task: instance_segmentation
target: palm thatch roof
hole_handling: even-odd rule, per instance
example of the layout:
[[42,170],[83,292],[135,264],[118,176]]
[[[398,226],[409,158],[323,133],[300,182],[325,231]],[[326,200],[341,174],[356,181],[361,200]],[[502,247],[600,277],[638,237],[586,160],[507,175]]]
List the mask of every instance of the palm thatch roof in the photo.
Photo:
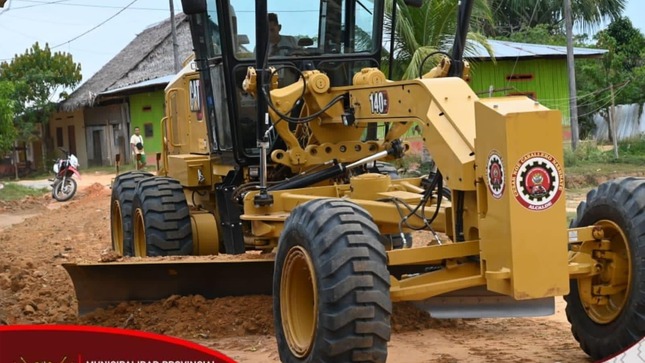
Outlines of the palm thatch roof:
[[[139,34],[122,50],[95,74],[72,93],[69,98],[60,104],[60,109],[64,111],[71,111],[96,104],[98,95],[103,92],[126,87],[138,83],[174,74],[174,62],[170,18],[162,22],[152,25]],[[192,46],[190,32],[187,18],[182,12],[175,16],[176,33],[179,50],[179,59],[183,62],[192,52]]]

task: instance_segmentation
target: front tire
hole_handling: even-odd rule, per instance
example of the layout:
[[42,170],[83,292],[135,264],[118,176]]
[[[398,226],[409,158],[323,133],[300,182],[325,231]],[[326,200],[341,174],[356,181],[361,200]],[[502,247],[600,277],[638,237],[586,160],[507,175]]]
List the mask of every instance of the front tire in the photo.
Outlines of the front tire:
[[59,182],[54,184],[52,194],[54,198],[58,201],[62,202],[70,200],[75,194],[77,189],[77,184],[75,180],[71,177],[67,177]]
[[386,257],[378,229],[365,210],[349,202],[335,199],[320,199],[303,204],[295,209],[287,220],[279,240],[273,282],[273,308],[277,340],[281,362],[385,362],[387,355],[387,343],[390,337],[390,318],[392,306],[389,294],[389,273],[386,267]]
[[155,177],[139,180],[134,194],[132,214],[134,255],[139,257],[150,256],[193,255],[192,229],[189,208],[187,204],[182,185],[175,179],[164,177]]
[[152,176],[152,174],[143,172],[134,171],[121,174],[117,176],[112,186],[110,209],[111,237],[113,250],[124,256],[133,256],[132,216],[132,204],[136,185],[139,180]]
[[[631,178],[622,178],[605,183],[587,194],[587,199],[578,206],[577,217],[572,225],[576,227],[596,225],[603,229],[605,237],[611,244],[609,254],[596,260],[601,273],[591,278],[575,280],[571,280],[570,294],[564,298],[567,302],[566,315],[571,324],[572,333],[584,351],[594,359],[602,359],[617,353],[636,343],[645,337],[645,179]],[[604,303],[594,303],[589,292],[601,288],[609,291],[604,295],[594,295],[604,299]]]

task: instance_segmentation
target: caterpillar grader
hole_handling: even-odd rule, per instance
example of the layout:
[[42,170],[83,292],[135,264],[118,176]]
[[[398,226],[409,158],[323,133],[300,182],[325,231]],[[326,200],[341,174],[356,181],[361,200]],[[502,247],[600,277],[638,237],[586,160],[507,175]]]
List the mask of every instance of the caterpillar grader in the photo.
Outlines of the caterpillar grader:
[[[164,131],[163,169],[156,176],[143,172],[123,173],[114,180],[110,209],[113,247],[119,254],[146,258],[123,262],[65,265],[76,288],[80,314],[125,300],[152,301],[176,294],[199,294],[208,297],[272,294],[277,343],[282,362],[385,362],[393,302],[411,301],[437,318],[552,315],[556,296],[565,296],[572,332],[583,350],[594,359],[608,357],[633,345],[645,336],[645,181],[634,177],[609,181],[588,194],[570,227],[566,222],[561,115],[526,97],[479,98],[468,85],[469,66],[462,58],[473,0],[456,2],[458,22],[453,48],[429,71],[412,80],[390,81],[381,70],[385,0],[272,0],[266,1],[182,0],[183,9],[189,19],[195,56],[167,87]],[[400,178],[387,163],[405,155],[410,146],[400,138],[416,126],[437,167],[422,177]],[[290,24],[298,45],[273,54],[267,33],[270,14],[278,14],[285,32]],[[405,0],[405,6],[419,6],[419,1]]]

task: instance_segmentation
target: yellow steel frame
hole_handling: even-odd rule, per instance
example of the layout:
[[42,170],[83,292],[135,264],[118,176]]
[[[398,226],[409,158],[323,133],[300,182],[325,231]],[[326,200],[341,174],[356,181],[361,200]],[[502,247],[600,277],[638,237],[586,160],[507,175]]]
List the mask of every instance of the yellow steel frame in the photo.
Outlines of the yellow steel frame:
[[[343,106],[338,102],[309,124],[313,131],[309,145],[301,146],[285,122],[275,124],[276,129],[287,145],[287,149],[272,152],[273,161],[296,169],[306,166],[319,165],[331,159],[351,161],[387,148],[416,122],[420,126],[423,139],[452,191],[452,203],[444,204],[431,227],[449,235],[455,242],[425,247],[388,251],[388,266],[427,265],[441,266],[439,270],[399,278],[391,277],[391,296],[393,301],[418,300],[469,287],[485,285],[489,290],[523,300],[564,295],[569,293],[569,278],[589,279],[599,273],[599,256],[611,260],[602,228],[593,226],[568,230],[556,227],[565,221],[564,175],[561,168],[562,159],[560,115],[525,97],[514,97],[480,100],[463,80],[454,78],[424,79],[389,82],[378,69],[365,69],[354,77],[353,86],[332,88],[324,74],[314,71],[304,72],[308,87],[305,93],[306,114],[317,112],[339,95],[347,93],[356,121],[350,126],[342,123]],[[251,221],[253,236],[276,243],[288,215],[297,206],[316,198],[345,198],[368,210],[382,233],[398,233],[400,217],[392,198],[406,199],[412,205],[418,204],[421,192],[420,179],[390,181],[367,175],[352,178],[349,185],[341,184],[272,192],[274,203],[269,206],[256,206],[253,201],[256,191],[245,195],[243,220]],[[270,91],[273,103],[281,112],[287,112],[303,92],[302,83]],[[364,143],[356,141],[365,126],[375,122],[388,122],[392,126],[383,141]],[[503,172],[500,192],[492,196],[489,166],[491,155],[495,156],[497,165]],[[537,197],[521,189],[532,183],[540,183],[548,178],[550,191]],[[375,92],[386,98],[389,106],[375,113],[371,98]],[[541,179],[527,180],[529,167],[539,168]],[[250,72],[246,90],[254,93],[254,73]],[[622,286],[602,287],[593,292],[611,293]],[[407,221],[413,228],[424,225],[418,217]],[[434,199],[425,210],[426,219],[434,213]],[[279,120],[278,114],[270,110],[271,120]],[[535,138],[536,127],[544,137]],[[548,203],[540,203],[546,197],[551,198]],[[569,243],[574,252],[567,252]]]

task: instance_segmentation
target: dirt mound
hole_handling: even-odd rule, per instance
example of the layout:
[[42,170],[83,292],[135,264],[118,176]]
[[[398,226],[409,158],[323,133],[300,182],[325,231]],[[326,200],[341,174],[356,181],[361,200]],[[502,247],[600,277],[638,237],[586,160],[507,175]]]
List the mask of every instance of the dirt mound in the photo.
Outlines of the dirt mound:
[[108,187],[99,183],[93,183],[93,184],[85,188],[79,193],[81,197],[94,198],[108,196],[110,195],[111,191]]
[[52,197],[49,193],[45,193],[40,196],[30,196],[25,198],[21,200],[5,201],[0,201],[0,213],[8,213],[38,209],[47,205],[52,201]]
[[259,335],[273,334],[272,300],[270,296],[229,297],[208,300],[201,296],[178,296],[174,295],[160,302],[145,305],[140,303],[121,303],[117,307],[105,310],[101,309],[81,318],[79,322],[86,325],[95,325],[127,328],[141,330],[192,339],[208,339],[252,335]]

